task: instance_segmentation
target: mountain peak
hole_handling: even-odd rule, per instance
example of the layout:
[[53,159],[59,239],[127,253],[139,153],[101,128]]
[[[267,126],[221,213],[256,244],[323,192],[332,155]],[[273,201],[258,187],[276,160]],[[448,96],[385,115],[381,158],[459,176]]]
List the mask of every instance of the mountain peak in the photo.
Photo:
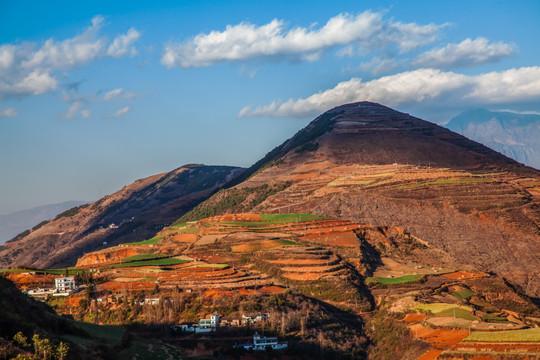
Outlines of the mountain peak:
[[363,164],[380,165],[396,163],[457,168],[502,168],[510,166],[519,166],[516,162],[482,145],[438,125],[392,109],[377,103],[362,101],[338,106],[324,113],[315,119],[291,138],[275,149],[244,175],[248,176],[261,167],[278,159],[289,159],[296,162],[305,162],[316,157],[321,161],[329,160],[337,164]]

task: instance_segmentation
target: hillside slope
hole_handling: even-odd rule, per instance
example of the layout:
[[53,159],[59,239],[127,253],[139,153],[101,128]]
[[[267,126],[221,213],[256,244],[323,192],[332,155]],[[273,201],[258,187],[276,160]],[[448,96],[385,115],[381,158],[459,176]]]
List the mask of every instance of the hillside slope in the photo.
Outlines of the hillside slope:
[[9,241],[0,248],[0,267],[20,265],[29,265],[39,267],[50,267],[74,265],[77,259],[86,252],[123,242],[139,241],[152,235],[164,226],[188,211],[199,202],[207,197],[218,187],[231,180],[242,172],[242,168],[223,166],[186,165],[173,171],[138,180],[126,187],[93,203],[70,209],[40,227],[24,233]]
[[471,265],[482,271],[492,271],[520,286],[525,293],[540,296],[540,172],[522,165],[482,145],[434,124],[374,103],[362,102],[337,107],[320,116],[290,139],[275,149],[241,176],[244,181],[218,193],[183,217],[181,221],[198,219],[215,214],[252,211],[262,213],[313,213],[376,226],[398,226],[423,239],[431,246],[444,252],[447,258],[457,265]]

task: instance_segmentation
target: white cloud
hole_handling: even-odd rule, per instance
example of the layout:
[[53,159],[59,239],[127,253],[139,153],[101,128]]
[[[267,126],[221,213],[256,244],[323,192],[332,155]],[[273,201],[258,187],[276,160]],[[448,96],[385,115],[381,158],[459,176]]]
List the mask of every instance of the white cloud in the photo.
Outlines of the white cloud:
[[85,103],[81,100],[74,100],[68,110],[64,116],[65,119],[72,119],[81,108],[84,104]]
[[0,118],[7,118],[14,117],[19,114],[18,113],[14,108],[3,108],[5,109],[0,109]]
[[428,67],[446,69],[469,66],[480,64],[496,62],[503,58],[511,56],[515,54],[515,46],[501,42],[491,43],[485,38],[480,37],[473,40],[468,38],[458,44],[449,44],[445,47],[431,50],[419,56],[413,63],[413,65],[423,67]]
[[275,101],[268,105],[253,108],[249,106],[242,109],[239,114],[240,117],[270,116],[275,117],[307,117],[327,110],[341,104],[359,101],[368,101],[379,102],[389,106],[394,106],[404,104],[419,104],[433,106],[446,106],[450,104],[472,104],[476,105],[497,104],[506,104],[530,101],[540,101],[540,67],[536,66],[489,73],[478,75],[466,75],[432,69],[420,69],[383,77],[366,82],[356,78],[340,83],[333,88],[310,96],[304,99],[281,101]]
[[140,34],[132,28],[124,35],[118,35],[112,43],[105,37],[100,35],[100,31],[103,26],[104,18],[96,15],[92,20],[92,24],[79,35],[60,41],[49,39],[39,46],[34,43],[25,42],[17,45],[9,44],[0,45],[0,100],[15,97],[22,97],[42,94],[58,88],[58,81],[55,75],[55,71],[70,69],[82,66],[96,60],[109,56],[117,57],[134,53],[133,42],[137,40]]
[[92,115],[91,114],[90,110],[86,109],[82,110],[81,111],[81,117],[84,118],[88,118]]
[[[199,34],[192,39],[183,43],[170,43],[164,49],[161,62],[168,67],[201,67],[229,61],[241,61],[253,59],[266,59],[287,58],[297,60],[315,61],[321,56],[323,51],[339,46],[353,44],[361,48],[372,49],[395,45],[403,52],[409,51],[436,40],[439,29],[446,25],[418,25],[414,23],[405,24],[383,19],[381,13],[366,11],[357,15],[343,13],[332,18],[323,26],[319,28],[312,26],[308,28],[298,27],[287,30],[284,21],[275,19],[267,24],[259,26],[244,22],[236,25],[228,25],[224,31],[212,31],[207,34]],[[351,48],[343,53],[353,53]]]
[[130,28],[126,34],[117,36],[109,47],[108,46],[107,54],[114,57],[121,57],[127,55],[134,56],[137,52],[135,48],[132,44],[140,38],[140,33],[134,28]]
[[115,97],[119,96],[123,91],[122,87],[117,89],[115,89],[108,92],[103,96],[103,99],[106,101],[108,101]]
[[399,67],[400,63],[393,57],[381,56],[374,56],[371,61],[367,62],[361,63],[357,70],[367,71],[373,75],[378,76],[382,74],[386,73]]
[[129,112],[131,108],[129,105],[119,109],[114,115],[113,113],[112,117],[117,118],[119,118],[123,116]]

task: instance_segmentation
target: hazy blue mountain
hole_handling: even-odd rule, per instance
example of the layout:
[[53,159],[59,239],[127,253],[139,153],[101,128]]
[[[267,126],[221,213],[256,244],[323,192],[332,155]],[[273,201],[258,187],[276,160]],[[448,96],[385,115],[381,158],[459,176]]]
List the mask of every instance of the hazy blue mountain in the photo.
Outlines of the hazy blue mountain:
[[4,243],[23,231],[29,229],[46,220],[54,218],[55,216],[64,211],[69,209],[87,203],[84,201],[69,201],[61,203],[45,205],[4,215],[0,215],[0,245]]
[[451,120],[446,127],[467,137],[483,144],[506,155],[524,164],[535,168],[540,169],[540,115],[530,114],[521,114],[501,111],[499,112],[490,111],[483,109],[467,110]]

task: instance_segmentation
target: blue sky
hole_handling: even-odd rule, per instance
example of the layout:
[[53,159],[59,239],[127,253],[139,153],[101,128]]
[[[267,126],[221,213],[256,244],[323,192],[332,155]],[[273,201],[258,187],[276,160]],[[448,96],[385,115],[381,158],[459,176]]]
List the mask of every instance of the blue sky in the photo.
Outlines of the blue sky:
[[69,200],[95,200],[137,179],[173,169],[187,163],[249,166],[321,113],[341,103],[364,100],[375,101],[441,124],[466,109],[475,107],[540,112],[540,1],[276,1],[255,3],[251,1],[169,1],[95,1],[82,5],[78,2],[4,1],[0,1],[0,178],[0,215],[35,206]]

